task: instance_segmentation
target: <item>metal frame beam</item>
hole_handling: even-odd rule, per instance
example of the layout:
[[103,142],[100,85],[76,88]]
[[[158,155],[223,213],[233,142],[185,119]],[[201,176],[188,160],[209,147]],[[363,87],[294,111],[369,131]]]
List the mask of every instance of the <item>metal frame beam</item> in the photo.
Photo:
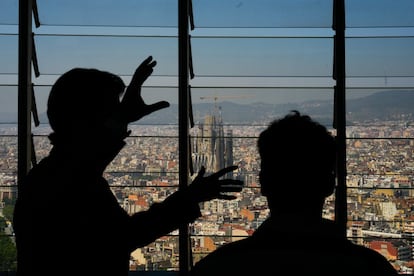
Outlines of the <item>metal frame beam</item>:
[[[189,0],[178,0],[178,59],[179,85],[178,90],[179,112],[179,188],[184,189],[188,186],[189,180],[189,107],[189,11],[190,5]],[[179,227],[179,273],[184,276],[188,274],[192,261],[190,257],[189,251],[191,248],[188,223]]]
[[32,147],[31,140],[31,116],[32,94],[31,64],[33,47],[32,49],[32,16],[33,0],[19,0],[19,27],[18,58],[18,168],[17,179],[19,184],[22,178],[26,175],[30,168]]
[[334,94],[335,95],[334,102],[334,126],[337,132],[336,138],[337,140],[337,165],[336,169],[337,177],[337,184],[335,196],[335,220],[340,226],[345,236],[346,236],[347,215],[347,196],[346,177],[347,173],[346,164],[346,89],[345,81],[346,77],[345,64],[346,61],[345,56],[345,0],[334,0],[333,21],[333,28],[335,32],[334,41],[334,72],[333,76],[336,82]]

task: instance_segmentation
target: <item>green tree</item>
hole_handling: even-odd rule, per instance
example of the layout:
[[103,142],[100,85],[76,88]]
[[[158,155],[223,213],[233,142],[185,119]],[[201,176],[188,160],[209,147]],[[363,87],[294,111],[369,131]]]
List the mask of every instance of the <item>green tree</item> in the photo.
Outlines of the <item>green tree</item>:
[[17,252],[16,247],[11,235],[7,235],[4,230],[7,225],[5,218],[1,217],[0,218],[0,271],[16,271],[17,267]]
[[13,215],[14,209],[14,205],[5,205],[3,209],[3,215],[5,219],[9,221],[13,221]]
[[7,219],[5,220],[13,221],[13,214],[14,210],[15,200],[6,198],[4,200],[3,216]]

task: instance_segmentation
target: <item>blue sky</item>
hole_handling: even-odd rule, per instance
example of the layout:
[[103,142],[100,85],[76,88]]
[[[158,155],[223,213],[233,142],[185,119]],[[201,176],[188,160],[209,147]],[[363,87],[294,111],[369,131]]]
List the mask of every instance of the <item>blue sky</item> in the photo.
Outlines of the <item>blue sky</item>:
[[[194,102],[204,95],[234,95],[235,100],[245,104],[250,101],[281,102],[303,101],[309,99],[332,99],[332,58],[333,54],[332,1],[328,0],[192,0],[196,28],[191,32],[194,68],[196,76],[192,81]],[[177,50],[177,1],[173,0],[70,0],[37,0],[41,24],[40,28],[34,28],[41,78],[34,78],[39,110],[44,112],[49,87],[59,75],[73,67],[93,67],[122,75],[126,82],[137,65],[148,55],[153,55],[158,64],[146,85],[159,87],[155,89],[144,89],[144,96],[149,102],[162,99],[177,102]],[[349,87],[349,98],[374,92],[383,87],[414,87],[414,19],[412,15],[414,0],[347,0],[347,71]],[[0,112],[16,110],[17,104],[17,44],[18,0],[2,0],[0,4],[0,85]],[[374,89],[351,89],[360,86],[373,87]],[[315,89],[304,89],[300,87],[312,87]],[[237,95],[248,95],[237,99]],[[246,87],[242,89],[233,88],[240,86]]]

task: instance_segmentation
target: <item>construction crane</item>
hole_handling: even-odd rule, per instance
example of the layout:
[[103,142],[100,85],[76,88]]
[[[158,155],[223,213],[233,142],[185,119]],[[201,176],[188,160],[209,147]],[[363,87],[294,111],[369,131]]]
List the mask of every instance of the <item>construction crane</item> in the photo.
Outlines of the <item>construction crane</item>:
[[252,95],[248,94],[244,94],[242,95],[228,95],[216,96],[218,95],[210,96],[201,96],[200,99],[214,99],[214,101],[216,101],[220,98],[221,99],[226,98],[224,99],[233,98],[245,98],[252,97]]
[[245,94],[241,95],[226,95],[216,96],[218,95],[210,96],[201,96],[200,98],[201,100],[212,99],[214,100],[214,106],[216,111],[219,109],[217,105],[217,100],[220,99],[229,99],[242,98],[246,98],[253,97],[253,95],[249,94]]

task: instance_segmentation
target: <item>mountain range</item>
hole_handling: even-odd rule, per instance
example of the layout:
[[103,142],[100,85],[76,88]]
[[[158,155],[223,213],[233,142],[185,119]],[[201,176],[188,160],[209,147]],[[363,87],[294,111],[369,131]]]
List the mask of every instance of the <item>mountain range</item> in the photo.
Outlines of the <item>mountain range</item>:
[[[333,112],[333,102],[326,100],[316,100],[299,103],[288,103],[278,104],[258,102],[249,104],[239,104],[232,102],[226,101],[218,103],[216,109],[213,103],[199,103],[193,105],[194,123],[201,122],[206,114],[210,114],[216,112],[220,112],[224,123],[235,124],[252,124],[257,123],[261,124],[269,122],[274,119],[282,116],[292,110],[297,110],[304,114],[308,114],[322,123],[332,124]],[[346,100],[347,119],[347,124],[358,122],[377,120],[387,121],[392,120],[409,120],[414,119],[414,90],[407,91],[395,90],[378,92],[364,97],[353,99]],[[140,123],[176,123],[178,120],[178,105],[171,105],[171,107],[154,113],[143,119]]]
[[[262,124],[284,115],[291,110],[297,110],[304,114],[308,114],[319,121],[323,123],[331,124],[334,110],[332,101],[324,100],[315,100],[299,103],[267,103],[259,102],[248,104],[239,104],[227,101],[217,103],[217,107],[212,103],[201,103],[193,104],[193,115],[195,123],[202,122],[206,114],[215,114],[219,112],[223,118],[223,122],[227,124],[253,124],[257,123]],[[397,90],[390,90],[375,93],[367,96],[355,99],[350,99],[346,101],[347,118],[348,124],[370,120],[410,120],[414,118],[414,90],[405,91]],[[138,122],[141,124],[176,124],[178,120],[178,104],[172,104],[169,108],[164,109],[149,115]],[[0,112],[0,122],[5,123],[15,123],[17,120],[17,114]],[[48,123],[47,114],[43,113],[38,115],[41,123]]]

